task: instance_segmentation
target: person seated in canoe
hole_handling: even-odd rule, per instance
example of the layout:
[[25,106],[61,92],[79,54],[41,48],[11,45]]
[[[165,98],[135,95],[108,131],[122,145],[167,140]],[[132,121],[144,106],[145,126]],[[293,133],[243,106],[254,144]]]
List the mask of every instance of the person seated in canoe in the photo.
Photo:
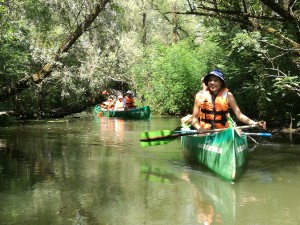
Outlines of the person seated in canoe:
[[108,110],[110,107],[110,111],[113,103],[114,98],[112,97],[114,96],[109,96],[107,100],[108,101],[102,102],[99,104],[101,110]]
[[125,110],[128,110],[136,108],[134,101],[134,95],[133,91],[129,90],[124,94],[124,100]]
[[223,73],[218,70],[213,70],[204,76],[204,82],[207,87],[197,93],[195,98],[192,117],[192,124],[195,129],[200,133],[204,133],[205,130],[214,129],[225,128],[229,127],[228,119],[227,119],[229,115],[228,110],[230,106],[240,123],[241,122],[250,125],[258,125],[264,129],[266,128],[266,122],[264,121],[255,122],[242,113],[232,93],[226,88],[226,84]]
[[125,106],[124,108],[123,96],[121,95],[117,97],[119,98],[118,99],[115,104],[115,109],[113,110],[118,111],[124,111]]
[[115,101],[113,96],[109,96],[108,99],[107,104],[108,102],[107,109],[110,110],[114,110],[115,106]]
[[108,110],[108,101],[104,101],[106,102],[101,102],[99,105],[101,110]]

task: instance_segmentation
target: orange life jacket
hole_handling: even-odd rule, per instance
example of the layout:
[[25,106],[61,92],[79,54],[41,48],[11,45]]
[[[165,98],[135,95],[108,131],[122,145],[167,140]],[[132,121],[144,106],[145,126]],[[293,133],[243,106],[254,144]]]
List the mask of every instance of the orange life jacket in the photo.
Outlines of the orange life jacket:
[[216,96],[214,100],[214,97],[210,92],[208,88],[202,90],[204,96],[200,104],[200,111],[199,116],[200,124],[201,128],[208,129],[222,128],[226,128],[229,126],[227,121],[228,113],[228,104],[227,99],[228,89],[226,88],[221,89],[217,96]]
[[134,99],[132,96],[130,99],[130,97],[126,95],[125,97],[126,99],[126,107],[130,109],[131,108],[135,108]]

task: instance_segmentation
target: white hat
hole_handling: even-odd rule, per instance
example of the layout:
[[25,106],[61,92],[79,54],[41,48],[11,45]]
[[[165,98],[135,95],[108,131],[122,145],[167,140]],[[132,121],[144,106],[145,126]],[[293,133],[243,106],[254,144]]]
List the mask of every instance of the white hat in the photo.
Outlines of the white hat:
[[119,94],[118,99],[123,98],[123,97],[124,96],[120,95]]

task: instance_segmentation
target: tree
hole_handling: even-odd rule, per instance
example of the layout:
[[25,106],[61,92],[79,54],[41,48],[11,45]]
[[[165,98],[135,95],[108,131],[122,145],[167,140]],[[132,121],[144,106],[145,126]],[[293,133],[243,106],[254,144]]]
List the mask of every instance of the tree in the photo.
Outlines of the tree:
[[[226,1],[222,0],[206,1],[201,0],[191,1],[187,0],[188,10],[180,12],[177,14],[188,15],[195,15],[203,18],[203,24],[209,29],[206,33],[211,39],[228,51],[228,61],[226,65],[229,83],[237,93],[243,93],[243,98],[249,100],[242,102],[242,106],[248,111],[258,115],[263,118],[280,124],[285,123],[292,117],[292,120],[300,114],[299,107],[294,107],[299,99],[300,94],[299,57],[299,10],[300,4],[296,1],[247,0],[239,1]],[[253,105],[257,110],[257,112],[253,111]]]
[[22,79],[18,81],[10,87],[5,87],[1,90],[0,95],[0,99],[4,99],[9,97],[30,87],[32,83],[38,84],[42,82],[46,78],[51,75],[51,73],[56,62],[60,61],[63,54],[69,50],[76,41],[84,32],[88,30],[88,29],[99,14],[105,7],[109,0],[102,0],[95,5],[91,13],[85,16],[85,20],[80,23],[76,28],[63,42],[60,46],[56,53],[53,57],[52,62],[49,62],[45,65],[36,73],[28,77]]
[[214,61],[214,66],[221,65],[224,60],[221,49],[213,43],[207,41],[200,46],[196,46],[193,42],[186,40],[170,46],[158,45],[154,50],[145,57],[143,62],[133,67],[132,71],[137,89],[145,101],[145,103],[151,107],[152,111],[162,114],[183,115],[181,114],[191,113],[195,94],[199,91],[201,83],[201,78],[206,74],[210,67],[210,63]]
[[[264,60],[272,67],[266,67],[264,70],[268,76],[275,77],[275,86],[285,87],[289,91],[293,92],[300,96],[300,82],[298,73],[300,68],[299,52],[300,46],[300,33],[299,26],[300,20],[299,13],[300,3],[296,1],[287,1],[259,0],[251,1],[247,0],[237,1],[229,1],[219,0],[209,1],[197,0],[192,2],[187,0],[189,7],[189,11],[182,13],[185,14],[203,16],[207,18],[215,18],[227,21],[230,21],[240,26],[241,29],[250,32],[260,31],[266,37],[263,37],[259,40],[266,50],[268,50],[264,55]],[[280,60],[284,57],[289,57],[290,63],[294,65],[296,70],[292,71],[280,64]],[[229,25],[227,22],[227,26],[224,24],[227,30],[231,30],[236,26]],[[291,79],[295,82],[293,84],[289,83]]]

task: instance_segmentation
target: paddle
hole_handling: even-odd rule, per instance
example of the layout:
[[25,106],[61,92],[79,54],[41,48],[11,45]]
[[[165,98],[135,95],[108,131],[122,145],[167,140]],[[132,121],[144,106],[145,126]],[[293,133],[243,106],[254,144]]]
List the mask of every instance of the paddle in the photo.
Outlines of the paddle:
[[[183,136],[195,134],[197,134],[197,130],[186,130],[188,131],[181,130],[183,131],[176,130],[170,131],[172,130],[158,130],[160,131],[155,131],[145,132],[140,134],[140,143],[142,147],[144,147],[160,145],[169,143],[174,140],[178,137]],[[206,130],[205,133],[212,133],[222,131],[226,129],[227,128],[222,128],[220,129]],[[246,125],[248,126],[242,126],[236,127],[234,128],[243,129],[256,127],[259,125]]]
[[272,134],[270,133],[244,133],[243,131],[243,134],[250,136],[255,136],[268,137],[272,137]]

